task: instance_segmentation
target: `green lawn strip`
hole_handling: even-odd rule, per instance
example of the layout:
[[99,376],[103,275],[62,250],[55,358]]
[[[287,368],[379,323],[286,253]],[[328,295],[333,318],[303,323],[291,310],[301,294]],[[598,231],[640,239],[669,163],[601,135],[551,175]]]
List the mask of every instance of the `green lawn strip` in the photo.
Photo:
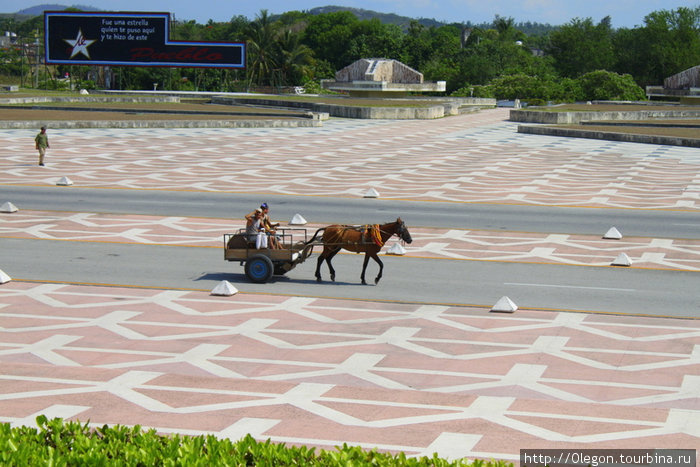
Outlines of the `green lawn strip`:
[[260,95],[240,96],[234,97],[242,101],[248,99],[261,99],[275,101],[306,102],[309,103],[356,107],[430,107],[443,104],[451,100],[443,98],[429,98],[424,99],[416,98],[407,98],[403,99],[391,98],[360,98],[337,96],[328,96],[322,95],[315,95],[302,96],[292,95]]
[[700,106],[683,106],[668,104],[667,105],[661,104],[590,104],[563,104],[554,106],[540,107],[527,107],[522,110],[548,112],[616,112],[639,111],[667,111],[690,110],[695,110],[700,111]]
[[[234,106],[213,104],[179,103],[135,102],[38,102],[40,103],[22,104],[8,104],[0,106],[5,108],[28,109],[58,108],[65,109],[98,109],[122,111],[160,111],[190,113],[200,112],[203,113],[211,113],[232,114],[246,112],[250,112],[251,108],[247,106]],[[297,110],[293,110],[262,108],[256,108],[255,113],[262,113],[279,114],[280,112],[287,113],[291,115],[300,114],[301,112]]]
[[642,127],[647,126],[674,127],[700,127],[700,119],[687,119],[683,118],[669,119],[655,119],[641,120],[615,120],[597,121],[585,124],[587,125],[618,126],[638,126]]

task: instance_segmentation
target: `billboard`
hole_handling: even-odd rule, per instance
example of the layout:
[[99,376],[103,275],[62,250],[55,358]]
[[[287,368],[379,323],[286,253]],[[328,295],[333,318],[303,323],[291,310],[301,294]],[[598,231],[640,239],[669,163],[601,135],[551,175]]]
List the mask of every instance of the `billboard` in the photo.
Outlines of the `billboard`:
[[45,12],[44,17],[45,39],[45,59],[47,64],[131,66],[197,67],[212,68],[245,68],[245,44],[236,42],[197,42],[171,41],[169,37],[170,13],[110,12]]

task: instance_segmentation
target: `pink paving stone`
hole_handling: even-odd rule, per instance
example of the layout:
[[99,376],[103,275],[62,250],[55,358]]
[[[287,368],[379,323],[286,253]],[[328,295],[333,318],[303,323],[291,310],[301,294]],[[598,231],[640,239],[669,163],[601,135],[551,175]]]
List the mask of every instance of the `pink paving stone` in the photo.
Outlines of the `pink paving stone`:
[[668,411],[660,408],[651,408],[632,406],[601,404],[589,402],[553,401],[549,401],[545,404],[538,400],[534,399],[518,399],[510,406],[510,410],[514,412],[525,412],[542,413],[543,415],[552,414],[567,415],[573,417],[579,417],[608,418],[614,413],[614,418],[634,421],[643,421],[663,423],[668,417]]
[[256,396],[239,394],[214,394],[210,392],[204,392],[200,393],[192,392],[174,391],[150,389],[139,389],[138,392],[158,401],[167,401],[168,405],[174,408],[196,407],[200,406],[216,404],[229,404],[234,403],[260,400],[260,397]]
[[684,398],[666,401],[654,401],[647,403],[641,403],[637,406],[639,407],[659,408],[694,411],[700,411],[700,397],[686,396],[688,397]]
[[[464,395],[475,395],[492,397],[513,398],[535,399],[544,403],[548,401],[559,400],[559,396],[550,394],[527,387],[515,385],[501,385],[497,383],[491,386],[472,388],[463,388],[457,387],[454,391]],[[432,390],[437,390],[441,388],[432,388]]]
[[631,366],[642,365],[650,365],[656,363],[666,363],[670,365],[676,364],[689,364],[689,356],[667,355],[648,355],[624,353],[613,354],[609,353],[590,351],[585,351],[567,350],[567,353],[616,367],[622,368]]
[[[3,379],[0,385],[0,394],[9,394],[7,395],[31,392],[54,391],[60,391],[64,389],[70,390],[74,390],[82,387],[86,388],[90,386],[77,382],[73,384],[66,383],[52,382],[17,380],[13,380]],[[11,404],[12,399],[5,401],[1,401],[0,404]],[[4,410],[2,413],[5,414]]]
[[260,380],[249,379],[206,377],[198,377],[190,375],[168,374],[164,374],[156,377],[148,382],[150,386],[169,386],[175,389],[186,388],[215,391],[234,391],[250,393],[260,393],[261,396],[267,394],[271,395],[282,394],[294,388],[297,384],[286,382],[272,382]]
[[313,372],[322,371],[325,369],[323,366],[310,364],[308,365],[296,364],[276,364],[272,362],[250,362],[240,361],[232,362],[220,361],[216,363],[222,367],[241,374],[247,377],[254,378],[263,378],[267,376],[273,376],[278,375],[282,376],[305,372]]
[[[450,375],[423,374],[408,372],[403,373],[398,371],[382,371],[376,370],[373,373],[409,387],[416,390],[422,391],[435,390],[439,388],[475,384],[482,384],[495,383],[499,380],[495,378],[482,377],[484,378]],[[477,393],[472,389],[461,392],[464,393]]]
[[242,335],[229,336],[230,347],[218,354],[222,357],[233,357],[257,359],[265,359],[276,360],[280,359],[302,361],[325,362],[332,362],[337,361],[338,357],[335,353],[331,354],[315,349],[283,349],[281,352],[278,348]]
[[462,356],[467,355],[471,357],[494,352],[502,352],[508,350],[494,342],[494,345],[489,345],[485,343],[480,345],[474,344],[448,343],[440,343],[428,342],[414,341],[413,344],[440,352],[450,356]]
[[649,430],[649,425],[637,425],[625,423],[611,423],[599,420],[592,421],[588,420],[581,420],[573,421],[569,419],[563,420],[558,418],[536,417],[532,417],[513,415],[509,415],[510,418],[521,421],[546,429],[569,436],[581,436],[598,435],[607,433],[628,432],[639,430]]
[[[604,336],[597,335],[592,332],[583,332],[580,334],[571,336],[567,344],[567,348],[572,349],[603,349],[621,352],[648,352],[689,355],[693,353],[694,346],[700,344],[700,335],[696,337],[676,338],[672,338],[661,340],[641,340],[617,339],[608,335]],[[670,354],[668,358],[673,358]]]
[[383,405],[341,402],[331,401],[320,401],[319,404],[334,410],[368,422],[391,420],[402,418],[425,417],[435,415],[458,415],[460,412],[456,410],[431,408],[407,407],[399,407],[387,405]]
[[700,330],[700,320],[636,316],[625,315],[599,314],[590,314],[585,316],[584,322],[589,325],[597,327],[604,330],[609,329],[615,330],[627,328],[634,330],[641,326],[645,326],[652,331],[658,329],[670,329],[674,332],[678,330]]
[[611,384],[606,386],[557,383],[552,382],[550,383],[544,383],[545,386],[550,387],[589,399],[596,402],[613,402],[628,399],[638,398],[661,395],[673,395],[675,391],[666,391],[642,388],[616,387]]
[[[512,350],[518,348],[529,347],[539,338],[544,335],[550,336],[553,332],[558,332],[561,328],[553,328],[545,326],[537,326],[536,328],[528,329],[526,323],[521,330],[516,328],[498,330],[498,328],[493,329],[453,331],[450,337],[443,337],[434,335],[429,331],[426,332],[427,336],[422,333],[415,338],[426,339],[436,339],[459,340],[469,342],[463,345],[488,346],[496,346],[493,350],[500,351]],[[503,344],[509,344],[510,348],[504,346]]]
[[136,352],[143,352],[143,354],[164,352],[181,353],[191,349],[192,343],[185,340],[174,339],[166,341],[149,341],[141,339],[126,339],[107,330],[93,327],[94,328],[87,328],[80,333],[84,335],[80,339],[71,343],[71,347],[75,349],[78,348],[84,351],[89,350],[102,351],[106,352],[124,350],[128,350]]
[[0,359],[3,365],[8,364],[43,364],[47,363],[46,360],[36,355],[28,353],[17,353],[15,354],[3,355]]
[[366,312],[361,309],[354,308],[345,310],[340,309],[332,310],[314,310],[314,312],[324,317],[339,321],[347,321],[368,320],[375,319],[379,317],[389,318],[402,316],[395,312]]
[[[590,328],[619,336],[625,338],[641,339],[663,341],[661,340],[672,338],[683,338],[689,333],[693,333],[693,338],[700,339],[700,331],[692,320],[688,320],[688,328],[684,329],[677,327],[669,327],[644,325],[640,323],[636,326],[620,326],[600,325],[593,323],[586,323]],[[670,322],[673,326],[673,321]]]
[[311,375],[299,375],[297,378],[289,377],[288,380],[298,383],[308,382],[317,384],[336,385],[358,387],[382,389],[385,387],[377,382],[365,378],[357,377],[351,374],[330,374],[317,376]]
[[642,385],[680,387],[684,375],[700,375],[700,365],[696,364],[690,365],[675,366],[668,368],[658,368],[654,367],[632,371],[621,369],[601,369],[595,368],[575,362],[562,362],[562,365],[549,365],[543,376],[547,378],[558,379],[572,379],[584,383],[588,381],[594,382],[599,381],[605,381],[613,384],[617,383],[624,384],[638,384]]
[[112,370],[83,367],[58,366],[43,364],[36,365],[16,364],[9,363],[2,366],[3,370],[2,374],[21,377],[42,379],[46,377],[53,378],[59,378],[72,381],[87,381],[102,382],[107,381],[122,374],[123,370]]
[[73,361],[82,366],[110,366],[118,364],[130,364],[129,367],[137,367],[140,362],[152,360],[159,358],[153,355],[137,354],[114,353],[103,351],[96,351],[84,350],[80,351],[60,350],[57,353]]

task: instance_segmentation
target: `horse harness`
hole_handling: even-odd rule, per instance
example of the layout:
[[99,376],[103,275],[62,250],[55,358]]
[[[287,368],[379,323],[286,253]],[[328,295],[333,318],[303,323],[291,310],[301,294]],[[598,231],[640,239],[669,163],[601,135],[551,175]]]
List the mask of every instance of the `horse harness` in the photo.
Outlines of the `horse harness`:
[[366,244],[373,244],[380,247],[383,247],[384,243],[381,236],[381,230],[379,224],[367,224],[363,225],[344,225],[343,227],[345,231],[349,230],[358,232],[361,234],[360,238],[360,242],[346,242],[349,244],[359,245]]

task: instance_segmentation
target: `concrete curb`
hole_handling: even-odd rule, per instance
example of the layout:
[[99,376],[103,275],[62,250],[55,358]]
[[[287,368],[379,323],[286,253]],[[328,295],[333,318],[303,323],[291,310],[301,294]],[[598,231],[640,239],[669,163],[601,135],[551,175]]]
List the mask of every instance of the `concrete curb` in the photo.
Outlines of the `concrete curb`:
[[525,110],[511,110],[509,120],[514,122],[548,124],[575,124],[586,121],[637,120],[645,120],[655,118],[700,118],[700,109],[685,109],[681,110],[654,110],[632,111],[609,111],[589,112],[585,111],[577,112],[556,112]]
[[362,119],[389,119],[396,120],[419,119],[434,119],[452,115],[458,115],[465,106],[471,108],[495,107],[495,100],[487,99],[477,102],[461,100],[449,101],[425,107],[371,107],[349,106],[296,101],[254,98],[244,97],[212,96],[212,103],[230,105],[234,104],[267,106],[287,108],[300,108],[319,113],[326,113],[332,117]]
[[700,147],[700,139],[675,137],[621,133],[574,129],[529,125],[518,125],[518,133],[579,138],[583,138],[624,142],[651,144],[680,146],[689,147]]

